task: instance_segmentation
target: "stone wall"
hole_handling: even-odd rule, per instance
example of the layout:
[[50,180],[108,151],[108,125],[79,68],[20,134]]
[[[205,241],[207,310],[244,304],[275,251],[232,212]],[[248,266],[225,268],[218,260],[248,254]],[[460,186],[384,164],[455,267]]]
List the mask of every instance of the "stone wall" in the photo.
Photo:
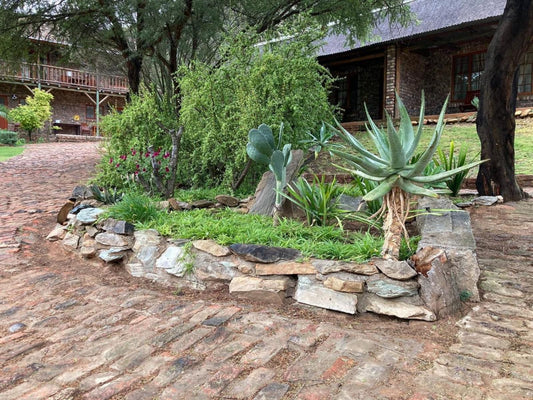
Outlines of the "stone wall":
[[387,47],[386,54],[385,80],[384,97],[384,106],[385,110],[391,114],[392,116],[396,117],[396,105],[395,92],[397,88],[397,48],[394,44]]
[[[314,259],[304,259],[298,250],[256,245],[234,244],[228,247],[219,245],[211,240],[190,241],[163,237],[155,230],[136,230],[128,222],[109,219],[97,223],[98,215],[105,211],[94,207],[94,199],[82,202],[87,208],[81,209],[77,215],[70,214],[66,225],[58,224],[48,237],[49,240],[60,240],[68,248],[79,252],[85,258],[99,257],[104,262],[121,263],[130,274],[136,277],[145,278],[175,287],[185,287],[200,290],[227,287],[232,295],[253,300],[271,302],[279,305],[295,301],[304,304],[350,314],[372,312],[407,319],[417,319],[429,321],[457,312],[460,308],[461,298],[468,294],[472,300],[479,300],[477,285],[479,273],[468,213],[461,211],[445,212],[440,216],[429,215],[420,220],[421,239],[418,251],[410,261],[396,261],[376,258],[364,263]],[[454,205],[440,202],[420,203],[421,208],[452,210]],[[74,203],[67,203],[64,207],[72,207]],[[81,193],[89,192],[82,188]]]

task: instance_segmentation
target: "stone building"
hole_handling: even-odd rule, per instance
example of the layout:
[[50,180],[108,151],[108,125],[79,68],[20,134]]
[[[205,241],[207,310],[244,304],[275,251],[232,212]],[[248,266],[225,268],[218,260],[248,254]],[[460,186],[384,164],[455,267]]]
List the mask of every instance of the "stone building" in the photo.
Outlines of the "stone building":
[[[33,41],[37,50],[30,51],[27,62],[10,63],[5,61],[0,61],[0,104],[5,106],[9,109],[24,103],[27,96],[31,96],[34,89],[39,87],[55,96],[51,104],[53,112],[51,126],[46,126],[42,131],[66,134],[87,135],[99,135],[99,119],[113,108],[120,110],[124,107],[128,88],[127,79],[119,74],[97,72],[89,68],[81,67],[71,63],[67,65],[63,64],[61,58],[61,49],[64,45],[52,39],[41,39]],[[0,117],[0,129],[19,130],[17,125]]]
[[[343,122],[366,120],[363,103],[366,103],[372,118],[383,118],[383,108],[397,117],[395,90],[399,93],[411,115],[419,114],[421,91],[425,91],[426,105],[426,114],[438,114],[447,95],[451,95],[448,113],[460,112],[472,109],[471,101],[479,92],[480,78],[483,71],[486,51],[505,7],[506,0],[413,0],[408,2],[416,21],[405,28],[385,21],[376,27],[370,40],[364,43],[358,42],[348,47],[344,35],[330,35],[320,50],[318,60],[338,78],[336,90],[332,93],[332,101],[343,109]],[[533,72],[533,45],[522,61],[519,71],[518,96],[517,108],[533,106],[532,76]]]

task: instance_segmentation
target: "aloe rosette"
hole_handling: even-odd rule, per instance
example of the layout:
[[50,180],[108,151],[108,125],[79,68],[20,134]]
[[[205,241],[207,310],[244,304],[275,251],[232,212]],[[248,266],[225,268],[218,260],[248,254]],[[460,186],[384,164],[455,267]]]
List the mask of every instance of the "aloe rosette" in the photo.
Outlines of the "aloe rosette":
[[[467,170],[480,164],[486,160],[473,162],[451,170],[437,173],[433,175],[424,175],[425,168],[431,161],[436,151],[445,125],[444,116],[448,101],[447,97],[440,113],[436,127],[429,145],[415,162],[410,161],[416,153],[423,133],[424,110],[425,105],[423,92],[419,118],[416,133],[406,108],[398,95],[396,95],[400,119],[398,129],[394,125],[393,119],[386,110],[387,127],[386,131],[381,130],[371,118],[365,106],[368,123],[366,128],[376,147],[378,154],[373,153],[365,148],[361,143],[338,123],[337,133],[354,153],[331,147],[330,152],[344,160],[349,166],[346,170],[355,175],[378,182],[377,186],[363,196],[364,200],[369,201],[384,198],[382,213],[387,213],[383,228],[385,232],[385,242],[382,255],[397,258],[402,231],[405,233],[405,223],[409,210],[409,194],[424,196],[438,197],[439,190],[424,187],[424,185],[443,181],[462,171]],[[391,235],[390,229],[398,230],[399,222],[400,238],[396,237],[398,232],[393,233],[395,244],[398,250],[391,248],[387,237]]]

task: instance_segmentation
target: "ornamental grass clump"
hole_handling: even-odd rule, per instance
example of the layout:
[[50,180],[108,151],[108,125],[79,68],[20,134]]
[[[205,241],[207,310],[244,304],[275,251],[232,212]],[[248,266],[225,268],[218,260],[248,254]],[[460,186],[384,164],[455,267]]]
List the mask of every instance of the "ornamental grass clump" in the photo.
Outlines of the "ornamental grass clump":
[[385,238],[381,253],[382,257],[390,259],[398,259],[402,234],[407,237],[405,222],[409,214],[411,195],[438,197],[438,192],[443,193],[443,189],[425,188],[424,184],[433,184],[444,181],[461,171],[467,170],[480,164],[486,160],[477,161],[446,171],[428,175],[424,175],[425,168],[432,160],[438,145],[445,124],[444,117],[448,99],[444,103],[432,138],[428,146],[414,163],[410,161],[417,152],[419,143],[423,130],[424,108],[424,95],[423,92],[417,131],[415,132],[406,108],[398,95],[396,95],[400,118],[399,128],[395,127],[392,118],[386,110],[387,128],[384,132],[376,125],[365,108],[368,120],[367,131],[374,143],[378,154],[371,153],[354,137],[338,123],[337,133],[345,142],[345,149],[331,148],[330,152],[344,160],[350,166],[346,170],[355,175],[378,182],[376,187],[363,196],[363,200],[371,201],[383,198],[382,206],[375,216],[384,217],[383,229]]

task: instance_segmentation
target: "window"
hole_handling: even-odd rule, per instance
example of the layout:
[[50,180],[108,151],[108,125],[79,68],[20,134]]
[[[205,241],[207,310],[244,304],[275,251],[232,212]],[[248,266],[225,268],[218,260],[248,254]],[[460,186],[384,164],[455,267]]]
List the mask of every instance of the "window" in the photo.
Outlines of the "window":
[[518,93],[533,93],[532,87],[533,61],[533,50],[529,50],[524,56],[521,62],[519,67],[518,88]]
[[96,119],[96,109],[94,105],[86,105],[86,119]]
[[453,100],[465,100],[467,97],[467,92],[479,91],[481,76],[485,66],[485,55],[485,52],[475,53],[453,57]]

